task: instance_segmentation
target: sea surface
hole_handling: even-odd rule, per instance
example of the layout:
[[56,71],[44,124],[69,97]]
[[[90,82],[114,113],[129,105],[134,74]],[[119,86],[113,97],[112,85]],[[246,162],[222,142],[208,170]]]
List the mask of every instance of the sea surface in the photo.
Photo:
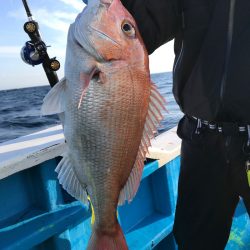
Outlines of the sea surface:
[[[60,124],[60,122],[57,115],[47,116],[41,116],[40,111],[43,98],[50,89],[50,86],[44,86],[40,87],[34,87],[0,91],[0,143],[9,140],[51,127],[52,126]],[[182,115],[176,103],[172,94],[172,73],[161,73],[159,74],[153,74],[152,78],[161,93],[165,98],[167,102],[167,110],[164,114],[165,119],[163,120],[159,129],[159,133],[167,130],[175,126]]]

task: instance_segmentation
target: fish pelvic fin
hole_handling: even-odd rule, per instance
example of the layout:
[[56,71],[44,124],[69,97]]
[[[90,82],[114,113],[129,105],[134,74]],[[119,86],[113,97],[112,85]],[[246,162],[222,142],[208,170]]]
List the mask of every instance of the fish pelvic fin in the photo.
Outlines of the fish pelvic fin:
[[121,228],[119,224],[117,224],[117,228],[115,232],[110,233],[104,232],[101,230],[94,228],[90,239],[88,245],[87,250],[128,250],[128,247],[123,233]]
[[128,179],[125,185],[121,191],[119,196],[119,200],[118,205],[123,205],[126,201],[131,202],[135,195],[139,187],[140,182],[144,166],[144,162],[146,158],[146,154],[148,153],[148,149],[151,145],[150,141],[155,135],[156,130],[157,132],[157,127],[160,123],[163,118],[162,112],[167,109],[165,107],[166,102],[157,89],[154,83],[151,82],[151,86],[150,99],[148,111],[144,127],[143,134],[139,148],[135,163]]
[[80,182],[76,176],[72,165],[69,157],[66,153],[66,155],[64,155],[62,159],[57,166],[55,170],[58,174],[58,176],[59,182],[68,193],[75,198],[83,203],[87,205],[88,203],[88,199],[86,189]]
[[65,77],[57,83],[48,93],[43,100],[43,104],[41,110],[42,115],[49,115],[63,113],[65,110],[65,98],[66,92],[65,94],[66,86],[66,81]]
[[91,209],[91,225],[93,226],[95,222],[95,215],[94,208],[89,195],[87,197],[89,201]]

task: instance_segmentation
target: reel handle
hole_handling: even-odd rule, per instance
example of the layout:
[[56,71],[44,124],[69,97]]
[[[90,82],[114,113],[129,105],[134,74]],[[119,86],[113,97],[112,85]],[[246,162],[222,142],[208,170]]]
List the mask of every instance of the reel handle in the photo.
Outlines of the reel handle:
[[60,68],[60,62],[55,59],[50,59],[48,55],[49,54],[46,54],[44,60],[42,64],[47,77],[49,82],[52,88],[59,80],[57,74],[58,73],[54,72]]

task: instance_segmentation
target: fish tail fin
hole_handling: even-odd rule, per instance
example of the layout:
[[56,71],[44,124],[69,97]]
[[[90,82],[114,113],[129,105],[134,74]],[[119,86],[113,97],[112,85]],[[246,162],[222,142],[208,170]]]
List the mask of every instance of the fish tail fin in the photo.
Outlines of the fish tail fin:
[[118,223],[117,230],[113,233],[107,233],[102,231],[98,229],[93,229],[93,231],[90,239],[88,245],[87,250],[128,250],[128,246],[127,246],[125,238],[121,228],[119,224]]

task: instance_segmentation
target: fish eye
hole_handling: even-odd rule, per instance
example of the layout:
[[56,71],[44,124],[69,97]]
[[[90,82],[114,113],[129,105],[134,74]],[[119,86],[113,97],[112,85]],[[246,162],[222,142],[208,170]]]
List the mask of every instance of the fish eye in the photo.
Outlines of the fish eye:
[[131,23],[129,21],[125,20],[122,22],[122,23],[121,27],[123,32],[128,36],[131,37],[135,37],[135,29]]

